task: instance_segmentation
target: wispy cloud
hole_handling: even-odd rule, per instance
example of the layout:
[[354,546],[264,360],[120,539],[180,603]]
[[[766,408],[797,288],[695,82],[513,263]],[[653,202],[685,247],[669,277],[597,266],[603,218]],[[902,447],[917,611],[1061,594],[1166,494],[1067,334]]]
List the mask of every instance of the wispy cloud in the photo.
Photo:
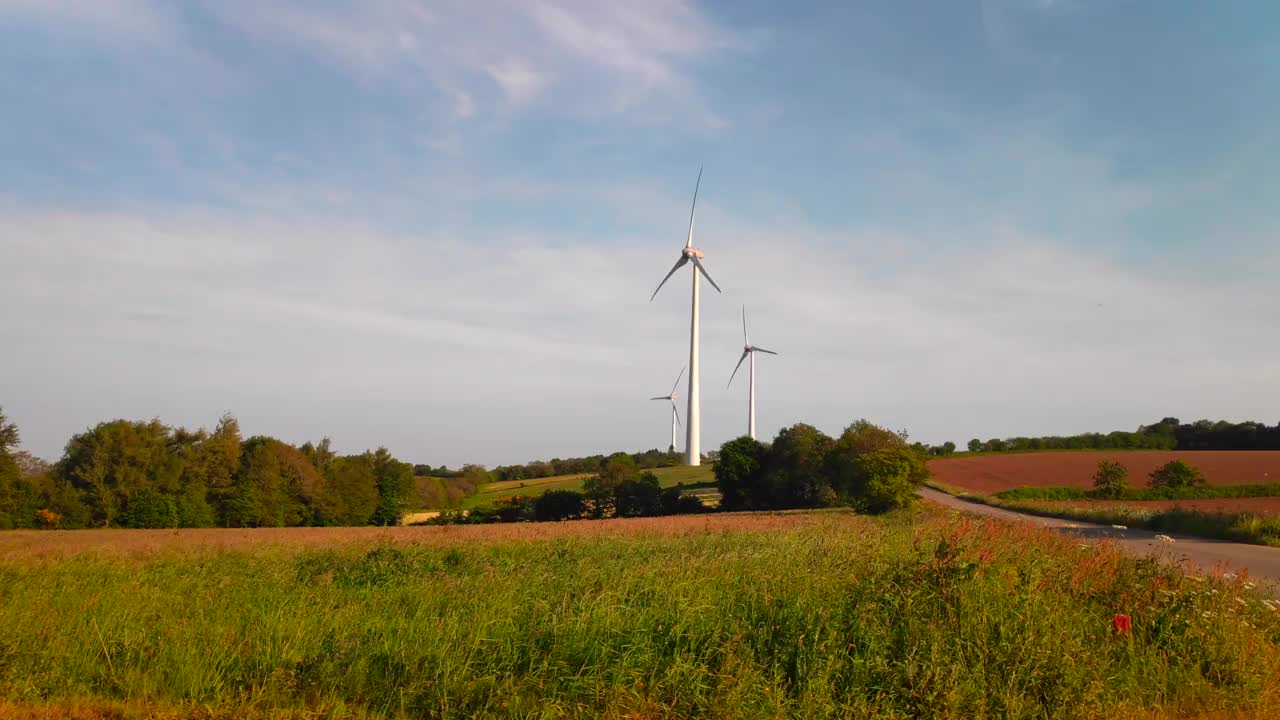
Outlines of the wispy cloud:
[[508,102],[514,105],[523,105],[536,97],[550,84],[551,78],[536,70],[524,61],[516,58],[508,58],[500,63],[487,66],[485,69],[502,90]]

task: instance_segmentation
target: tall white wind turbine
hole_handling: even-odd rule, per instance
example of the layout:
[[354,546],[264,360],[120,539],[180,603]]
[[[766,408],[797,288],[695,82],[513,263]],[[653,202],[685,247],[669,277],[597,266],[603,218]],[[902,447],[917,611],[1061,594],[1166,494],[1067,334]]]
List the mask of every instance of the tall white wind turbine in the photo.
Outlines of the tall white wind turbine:
[[665,282],[683,266],[692,261],[692,293],[689,372],[686,423],[686,463],[691,466],[700,465],[699,343],[699,272],[720,293],[720,289],[710,277],[700,261],[705,256],[703,252],[693,246],[693,229],[697,195],[702,172],[700,168],[693,199],[686,243],[678,260],[651,296],[651,302]]
[[666,400],[670,402],[672,414],[671,437],[670,452],[674,452],[676,447],[677,435],[677,428],[680,422],[676,402],[677,396],[676,389],[684,372],[685,368],[683,366],[668,396],[651,397],[650,400]]
[[749,398],[748,421],[748,434],[752,439],[756,438],[755,390],[756,384],[755,353],[760,352],[777,355],[777,353],[766,349],[751,345],[749,339],[744,305],[742,312],[744,336],[744,346],[742,354],[731,376],[727,387],[731,385],[736,373],[744,360],[750,357],[749,370]]

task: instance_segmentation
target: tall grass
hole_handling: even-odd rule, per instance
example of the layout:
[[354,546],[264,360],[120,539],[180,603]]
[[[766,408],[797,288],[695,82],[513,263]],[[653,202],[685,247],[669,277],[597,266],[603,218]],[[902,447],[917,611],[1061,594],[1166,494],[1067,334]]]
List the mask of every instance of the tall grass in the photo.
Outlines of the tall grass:
[[1280,483],[1261,483],[1234,485],[1209,485],[1174,488],[1165,487],[1155,488],[1128,488],[1118,497],[1099,497],[1089,489],[1069,487],[1019,487],[995,493],[995,497],[1005,500],[1077,500],[1100,499],[1136,501],[1153,500],[1201,499],[1264,497],[1280,497]]
[[[0,697],[25,708],[74,703],[139,702],[238,718],[279,708],[330,717],[666,717],[1111,717],[1143,711],[1280,711],[1280,615],[1236,581],[1192,579],[1175,567],[1129,559],[1110,546],[1088,545],[1029,526],[956,519],[940,513],[872,519],[827,512],[763,533],[745,517],[741,529],[668,536],[641,534],[469,546],[365,545],[324,550],[275,548],[133,556],[86,555],[60,560],[9,560],[0,565]],[[1133,617],[1132,634],[1113,631],[1117,612]],[[669,520],[699,527],[697,517]]]

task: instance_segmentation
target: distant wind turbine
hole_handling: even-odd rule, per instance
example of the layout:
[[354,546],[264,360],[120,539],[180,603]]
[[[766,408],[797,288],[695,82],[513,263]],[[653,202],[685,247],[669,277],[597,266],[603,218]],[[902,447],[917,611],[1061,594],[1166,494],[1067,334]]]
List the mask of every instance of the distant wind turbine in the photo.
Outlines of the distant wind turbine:
[[651,302],[665,283],[674,273],[689,262],[693,263],[692,284],[690,350],[686,436],[686,463],[691,466],[700,465],[700,410],[699,387],[699,317],[700,297],[699,272],[720,293],[720,289],[710,277],[700,261],[705,253],[693,246],[693,230],[696,202],[702,171],[700,167],[692,204],[686,244],[682,250],[681,256],[651,296]]
[[744,346],[742,354],[734,370],[726,387],[731,386],[733,380],[743,361],[750,356],[749,371],[749,399],[748,434],[752,439],[756,438],[755,390],[756,384],[755,353],[760,352],[777,355],[777,353],[769,350],[751,345],[749,341],[745,311],[745,305],[742,310],[744,337]]
[[676,402],[677,395],[676,390],[685,369],[683,366],[669,394],[670,395],[650,398],[652,400],[667,400],[671,403],[672,416],[670,452],[674,452],[676,447],[677,435],[677,428],[680,422]]

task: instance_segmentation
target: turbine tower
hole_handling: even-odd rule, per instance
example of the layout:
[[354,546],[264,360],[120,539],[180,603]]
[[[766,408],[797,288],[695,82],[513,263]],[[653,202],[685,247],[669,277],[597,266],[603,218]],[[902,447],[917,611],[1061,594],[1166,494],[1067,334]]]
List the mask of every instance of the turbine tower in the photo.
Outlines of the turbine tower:
[[727,387],[731,385],[734,378],[743,361],[750,356],[749,371],[749,397],[748,420],[748,434],[754,441],[756,434],[755,389],[756,383],[755,360],[755,353],[760,352],[777,355],[777,353],[769,350],[751,345],[749,341],[744,305],[742,312],[744,336],[744,346],[742,354],[731,376]]
[[700,298],[699,273],[720,293],[720,289],[710,277],[700,261],[705,256],[703,252],[693,246],[693,229],[697,195],[702,171],[700,167],[692,204],[686,244],[681,252],[681,256],[659,285],[651,297],[651,302],[665,283],[675,272],[688,263],[693,262],[689,372],[686,423],[686,465],[695,466],[700,465],[699,342],[699,302]]
[[670,395],[650,398],[652,400],[668,400],[671,404],[672,415],[671,436],[671,443],[669,448],[669,452],[674,452],[676,447],[677,435],[677,428],[680,422],[676,402],[677,395],[676,390],[685,369],[683,366],[669,394]]

